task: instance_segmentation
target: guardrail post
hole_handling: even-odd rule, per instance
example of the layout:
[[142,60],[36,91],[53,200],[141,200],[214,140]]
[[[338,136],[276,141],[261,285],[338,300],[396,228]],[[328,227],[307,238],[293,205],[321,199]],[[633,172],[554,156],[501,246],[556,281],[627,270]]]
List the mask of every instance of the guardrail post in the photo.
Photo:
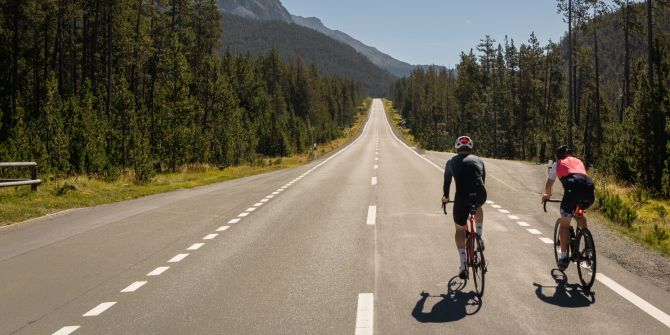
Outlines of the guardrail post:
[[[37,165],[33,165],[35,166],[31,166],[31,180],[37,180]],[[32,184],[31,187],[31,191],[33,192],[37,191],[38,184]]]

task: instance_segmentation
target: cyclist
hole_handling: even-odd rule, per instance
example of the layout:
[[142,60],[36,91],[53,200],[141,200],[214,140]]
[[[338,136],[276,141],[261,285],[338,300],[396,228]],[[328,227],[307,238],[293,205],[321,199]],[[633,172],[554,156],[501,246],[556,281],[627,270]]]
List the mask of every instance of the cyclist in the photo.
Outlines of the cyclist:
[[[461,136],[456,140],[455,145],[457,155],[448,160],[445,167],[442,202],[446,204],[449,200],[450,189],[452,177],[456,180],[456,192],[454,201],[453,216],[455,224],[455,240],[460,258],[460,270],[459,277],[464,280],[467,276],[465,240],[466,225],[471,208],[473,205],[477,207],[477,211],[475,216],[476,232],[481,238],[482,234],[484,213],[482,207],[487,198],[487,193],[485,187],[485,167],[482,159],[472,154],[474,144],[471,138],[467,136]],[[483,239],[481,246],[483,250]]]
[[587,221],[585,217],[581,215],[575,216],[575,212],[578,204],[583,211],[587,209],[595,202],[594,187],[592,179],[586,173],[586,169],[582,161],[573,156],[571,149],[568,146],[564,145],[558,148],[555,153],[556,160],[551,168],[545,188],[545,192],[542,198],[545,201],[551,198],[553,185],[557,177],[561,182],[564,189],[564,195],[562,199],[560,210],[561,216],[560,233],[559,231],[561,253],[557,266],[562,271],[568,267],[569,261],[567,254],[569,235],[569,227],[572,217],[576,219],[580,228],[587,228]]

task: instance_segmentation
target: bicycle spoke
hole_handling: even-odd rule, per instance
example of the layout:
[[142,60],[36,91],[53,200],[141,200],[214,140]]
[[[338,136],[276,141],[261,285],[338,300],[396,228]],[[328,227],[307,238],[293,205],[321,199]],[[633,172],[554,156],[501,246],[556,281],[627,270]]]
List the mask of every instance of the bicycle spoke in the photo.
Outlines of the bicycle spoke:
[[589,289],[593,284],[595,280],[596,268],[597,263],[596,260],[596,254],[595,245],[592,236],[588,230],[589,229],[584,229],[579,233],[577,245],[577,267],[580,280],[584,288]]

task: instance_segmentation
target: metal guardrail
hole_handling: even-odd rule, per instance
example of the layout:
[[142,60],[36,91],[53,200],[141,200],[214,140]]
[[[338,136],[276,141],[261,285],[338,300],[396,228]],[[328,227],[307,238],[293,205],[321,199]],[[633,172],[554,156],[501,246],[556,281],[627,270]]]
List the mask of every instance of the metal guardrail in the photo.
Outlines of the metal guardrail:
[[32,191],[36,191],[39,184],[43,182],[42,180],[37,178],[37,162],[0,162],[0,168],[19,168],[26,167],[30,168],[31,174],[31,179],[0,179],[0,188],[7,187],[25,186],[30,185]]

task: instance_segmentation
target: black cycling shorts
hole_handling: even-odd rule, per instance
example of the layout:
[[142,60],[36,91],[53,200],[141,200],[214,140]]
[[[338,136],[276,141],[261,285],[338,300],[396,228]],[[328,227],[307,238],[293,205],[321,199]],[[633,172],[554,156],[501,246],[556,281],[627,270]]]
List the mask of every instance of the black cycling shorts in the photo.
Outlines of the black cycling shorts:
[[478,209],[480,207],[486,202],[487,198],[487,194],[486,189],[482,187],[476,191],[472,192],[468,192],[465,196],[457,196],[454,201],[453,216],[455,224],[462,226],[466,225],[471,209],[473,206]]
[[572,174],[562,178],[561,182],[564,188],[564,194],[561,205],[561,213],[566,216],[570,217],[573,216],[578,205],[584,210],[588,209],[595,201],[595,187],[592,178],[583,174]]

